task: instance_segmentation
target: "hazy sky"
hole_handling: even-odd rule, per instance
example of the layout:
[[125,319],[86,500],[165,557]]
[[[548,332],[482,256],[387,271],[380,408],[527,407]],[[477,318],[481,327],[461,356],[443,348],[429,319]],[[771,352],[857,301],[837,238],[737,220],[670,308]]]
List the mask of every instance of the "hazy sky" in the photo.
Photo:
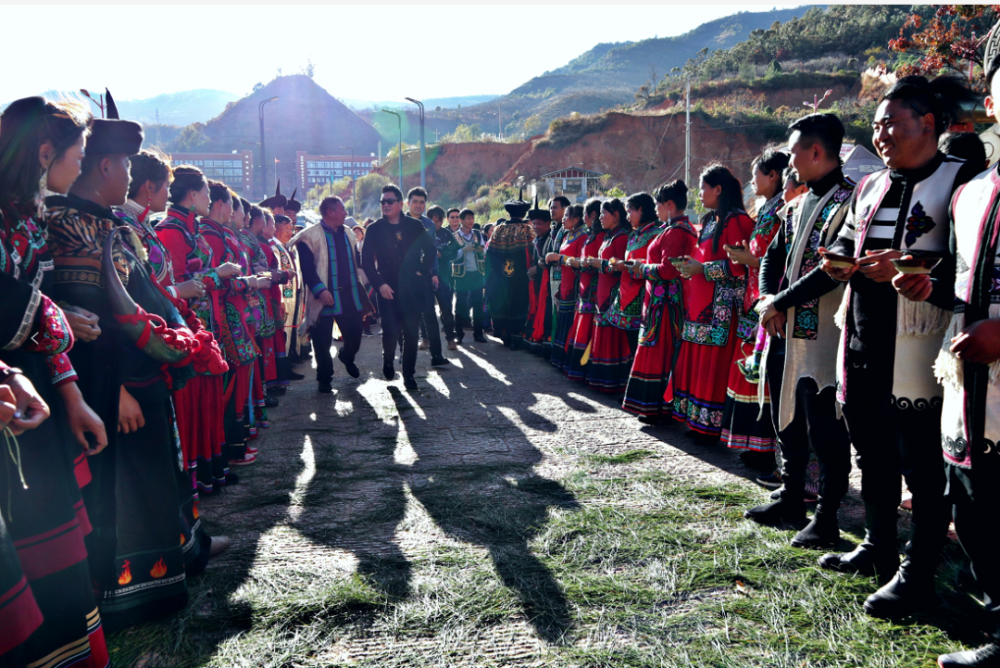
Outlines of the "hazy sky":
[[0,43],[0,102],[50,90],[111,89],[118,99],[141,99],[164,93],[209,87],[239,94],[248,93],[255,83],[270,81],[281,67],[284,74],[299,72],[310,58],[315,65],[315,80],[336,97],[375,100],[505,93],[541,73],[561,66],[599,43],[631,41],[682,34],[708,21],[740,11],[768,11],[774,5],[540,5],[483,6],[479,5],[367,6],[199,6],[180,4],[169,6],[0,6],[0,25],[35,27],[6,31]]

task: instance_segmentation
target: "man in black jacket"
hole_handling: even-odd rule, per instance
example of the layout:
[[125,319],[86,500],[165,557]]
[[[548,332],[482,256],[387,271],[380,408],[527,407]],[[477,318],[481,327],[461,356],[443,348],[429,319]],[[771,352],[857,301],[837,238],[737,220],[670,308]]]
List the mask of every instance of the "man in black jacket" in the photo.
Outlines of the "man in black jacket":
[[405,389],[416,390],[417,386],[414,376],[418,342],[419,324],[427,296],[430,292],[431,268],[437,256],[433,238],[427,234],[421,222],[402,213],[403,196],[399,188],[391,183],[382,188],[381,205],[384,216],[368,227],[362,253],[362,265],[369,282],[378,293],[379,311],[382,318],[383,371],[387,381],[396,378],[393,362],[400,329],[403,333],[403,376]]

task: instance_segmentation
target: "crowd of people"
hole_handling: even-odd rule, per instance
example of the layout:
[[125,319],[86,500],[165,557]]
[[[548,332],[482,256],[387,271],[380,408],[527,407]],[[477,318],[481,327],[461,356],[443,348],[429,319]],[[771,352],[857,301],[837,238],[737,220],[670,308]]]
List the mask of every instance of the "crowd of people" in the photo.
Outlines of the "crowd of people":
[[[705,447],[720,442],[741,454],[775,490],[771,503],[746,510],[746,518],[762,524],[797,527],[792,546],[831,549],[841,540],[837,512],[847,490],[854,444],[865,511],[865,539],[854,551],[820,556],[824,569],[877,577],[881,586],[863,605],[873,617],[896,619],[934,607],[935,576],[952,518],[985,596],[990,644],[939,658],[940,666],[1000,666],[1000,582],[993,578],[987,522],[1000,430],[1000,175],[987,167],[981,141],[950,131],[954,102],[969,96],[956,80],[904,77],[885,93],[872,120],[874,146],[887,167],[855,184],[843,174],[840,156],[845,130],[836,114],[815,112],[790,124],[787,148],[768,147],[752,164],[753,195],[762,202],[750,216],[739,179],[725,166],[713,163],[700,173],[697,198],[706,213],[692,222],[687,184],[678,181],[624,198],[506,202],[507,218],[480,228],[472,210],[429,206],[425,189],[382,188],[381,218],[358,225],[338,196],[320,202],[320,223],[306,226],[296,220],[302,204],[279,192],[255,205],[201,172],[143,147],[142,126],[120,118],[109,93],[107,118],[95,118],[75,104],[34,97],[15,101],[0,116],[0,422],[6,440],[0,490],[0,666],[108,666],[104,634],[173,612],[187,603],[187,582],[230,544],[228,538],[206,534],[199,503],[240,482],[237,471],[264,456],[260,436],[291,380],[304,379],[292,366],[315,355],[317,391],[331,393],[336,359],[354,379],[362,338],[381,325],[383,377],[395,381],[398,351],[404,388],[415,392],[418,350],[430,350],[430,365],[444,368],[469,329],[480,345],[495,341],[542,356],[572,381],[622,396],[622,408],[649,424],[680,422]],[[912,529],[901,564],[896,524],[904,479],[911,495]],[[819,464],[815,513],[808,519],[806,479],[811,458]],[[1000,65],[996,57],[987,71],[990,85]]]

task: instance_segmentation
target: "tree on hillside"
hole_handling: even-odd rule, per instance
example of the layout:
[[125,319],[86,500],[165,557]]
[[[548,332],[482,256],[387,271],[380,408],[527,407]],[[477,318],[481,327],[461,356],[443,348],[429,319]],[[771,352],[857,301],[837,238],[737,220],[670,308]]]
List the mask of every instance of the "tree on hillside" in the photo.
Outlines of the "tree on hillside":
[[452,133],[445,135],[441,138],[441,143],[460,143],[481,141],[482,131],[478,124],[459,124]]
[[174,150],[180,152],[196,152],[198,148],[209,142],[208,138],[204,131],[205,124],[197,122],[185,127],[180,133],[174,141]]
[[916,74],[935,76],[946,72],[955,73],[967,77],[970,84],[981,90],[986,89],[977,75],[976,67],[980,70],[985,67],[983,50],[986,36],[1000,17],[1000,5],[943,5],[937,7],[932,17],[928,19],[918,13],[910,14],[896,38],[889,41],[889,51],[917,56],[918,60],[898,66],[895,71],[901,76]]

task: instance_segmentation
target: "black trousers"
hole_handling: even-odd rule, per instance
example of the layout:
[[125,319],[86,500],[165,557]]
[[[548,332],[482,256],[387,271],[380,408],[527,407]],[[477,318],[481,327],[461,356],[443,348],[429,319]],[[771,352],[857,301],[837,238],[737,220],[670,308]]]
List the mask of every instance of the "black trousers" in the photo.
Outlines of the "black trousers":
[[[483,335],[483,308],[484,292],[482,288],[472,290],[456,291],[456,336],[458,341],[462,341],[464,337],[463,327],[470,323],[474,330],[474,335]],[[471,324],[469,320],[470,307],[472,314]]]
[[426,287],[425,294],[422,303],[422,311],[420,315],[420,331],[428,341],[430,351],[433,357],[440,357],[442,354],[440,331],[437,326],[438,319],[435,307],[435,293],[432,284],[428,283]]
[[805,474],[810,455],[810,447],[816,454],[820,471],[820,502],[825,509],[834,511],[847,493],[850,468],[850,440],[844,421],[837,418],[835,387],[828,387],[819,392],[817,383],[812,378],[802,378],[797,381],[795,392],[795,414],[786,429],[779,431],[779,415],[785,360],[785,340],[772,337],[767,362],[767,376],[771,402],[771,416],[782,460],[782,481],[788,493],[801,499],[804,491]]
[[379,294],[378,299],[382,325],[383,367],[393,366],[397,344],[402,334],[402,371],[404,379],[414,377],[418,345],[419,325],[423,315],[422,304],[405,303],[400,297],[400,292],[397,290],[393,300],[386,300]]
[[953,506],[955,526],[961,545],[971,561],[972,570],[977,582],[984,592],[984,601],[988,624],[987,631],[995,642],[1000,642],[1000,572],[995,566],[997,551],[1000,543],[993,532],[998,497],[996,490],[1000,465],[1000,459],[995,452],[975,463],[974,469],[964,469],[945,461],[944,466],[947,483],[947,499]]
[[912,494],[912,532],[906,551],[913,567],[932,572],[937,566],[947,533],[950,511],[944,496],[946,479],[942,464],[941,437],[941,403],[918,408],[909,402],[903,407],[893,403],[891,396],[873,389],[878,387],[877,383],[851,378],[848,401],[843,408],[851,439],[857,452],[856,462],[862,473],[862,498],[865,502],[867,541],[878,548],[897,550],[897,509],[901,499],[901,474]]
[[317,381],[321,383],[328,383],[333,379],[334,369],[331,350],[333,326],[335,321],[343,336],[343,345],[337,357],[345,363],[353,363],[360,348],[361,341],[362,325],[361,315],[352,305],[344,305],[342,314],[321,316],[310,332],[315,349],[317,368]]
[[[434,297],[440,310],[440,318],[445,335],[447,340],[455,340],[456,332],[453,301],[453,292],[451,287],[446,280],[441,279],[439,283],[439,287],[434,292]],[[433,305],[431,309],[433,312]]]

